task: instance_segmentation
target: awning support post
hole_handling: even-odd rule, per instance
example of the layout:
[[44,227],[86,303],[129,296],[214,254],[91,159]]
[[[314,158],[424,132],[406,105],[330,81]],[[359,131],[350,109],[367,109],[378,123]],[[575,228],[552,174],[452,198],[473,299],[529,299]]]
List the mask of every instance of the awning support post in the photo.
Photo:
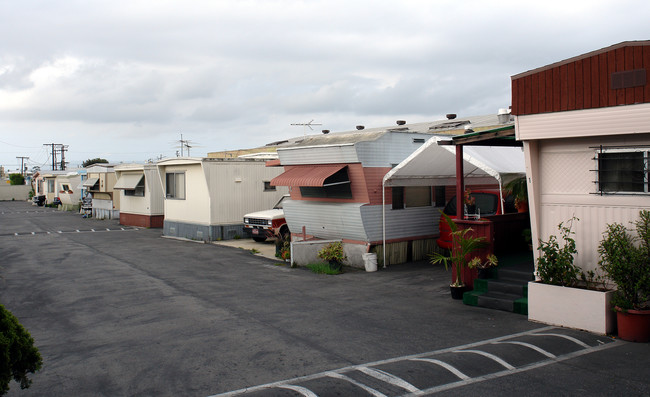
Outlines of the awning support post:
[[456,145],[456,208],[457,212],[456,215],[456,219],[460,220],[464,220],[464,188],[463,149],[463,145]]

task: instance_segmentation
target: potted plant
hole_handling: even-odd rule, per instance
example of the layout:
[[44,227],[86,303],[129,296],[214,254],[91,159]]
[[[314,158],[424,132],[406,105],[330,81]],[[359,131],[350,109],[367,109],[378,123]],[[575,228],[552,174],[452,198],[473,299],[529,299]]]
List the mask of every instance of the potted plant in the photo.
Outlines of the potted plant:
[[528,212],[528,202],[527,187],[526,176],[514,179],[506,184],[505,187],[506,190],[510,191],[515,201],[515,206],[519,212]]
[[498,261],[497,257],[493,254],[489,254],[484,261],[479,256],[475,257],[468,262],[468,268],[473,269],[477,269],[479,279],[488,279],[491,275],[491,269],[498,265]]
[[467,215],[476,213],[476,198],[475,196],[471,194],[471,189],[467,188],[464,193],[465,214]]
[[318,252],[318,257],[328,262],[331,268],[335,270],[340,270],[343,263],[347,258],[344,252],[342,242],[339,241],[330,243]]
[[599,265],[609,279],[616,284],[617,289],[612,300],[617,317],[619,338],[630,341],[645,342],[650,341],[650,211],[640,210],[639,219],[635,222],[636,236],[633,236],[621,223],[608,224],[603,238],[600,243],[598,251],[600,255]]
[[529,320],[553,325],[557,325],[580,329],[595,333],[606,334],[614,332],[616,323],[615,314],[610,310],[613,291],[606,289],[597,274],[591,270],[585,274],[574,262],[577,252],[573,228],[574,223],[580,219],[572,217],[569,221],[560,223],[558,227],[560,238],[552,234],[547,241],[540,241],[538,249],[540,253],[536,265],[538,281],[528,282],[528,312]]
[[449,226],[451,230],[452,249],[443,253],[439,252],[434,253],[430,256],[432,264],[436,264],[443,263],[448,270],[450,263],[455,272],[455,278],[450,285],[451,294],[453,299],[461,299],[466,287],[463,278],[464,269],[468,262],[468,257],[475,251],[488,245],[488,243],[484,237],[477,237],[472,235],[473,229],[469,228],[463,229],[459,229],[458,225],[443,212],[442,215]]

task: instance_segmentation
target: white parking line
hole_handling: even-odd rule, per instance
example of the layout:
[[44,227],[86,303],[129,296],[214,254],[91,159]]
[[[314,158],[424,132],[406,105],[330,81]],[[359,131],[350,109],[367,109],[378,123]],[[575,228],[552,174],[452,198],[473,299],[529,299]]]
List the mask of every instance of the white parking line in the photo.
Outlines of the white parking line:
[[504,341],[500,342],[495,342],[492,344],[512,344],[524,346],[528,348],[532,349],[550,358],[555,358],[557,357],[553,354],[535,345],[529,343],[517,341]]
[[299,393],[306,397],[319,397],[308,389],[305,388],[300,386],[290,385],[282,385],[277,387],[287,389],[298,392]]
[[416,358],[409,360],[412,361],[418,361],[432,363],[440,366],[446,369],[461,379],[469,379],[470,377],[451,365],[440,360],[427,358]]
[[370,394],[375,397],[387,397],[386,395],[359,382],[351,378],[341,374],[334,372],[330,372],[325,374],[330,377],[343,380],[348,382],[364,390]]
[[570,336],[561,334],[549,333],[541,333],[539,334],[533,334],[536,336],[554,336],[566,339],[571,341],[585,348],[589,348],[592,347],[579,340]]
[[364,366],[362,367],[357,367],[358,370],[368,375],[387,383],[392,384],[399,387],[412,392],[417,392],[420,390],[418,388],[406,381],[396,376],[380,370],[369,368]]
[[[522,332],[467,344],[424,353],[398,357],[368,363],[363,366],[368,367],[373,367],[381,365],[394,363],[405,360],[409,360],[423,358],[434,355],[452,352],[459,349],[466,349],[522,336],[534,334],[535,332],[548,331],[557,328],[552,326],[544,327]],[[355,365],[330,371],[289,379],[274,382],[266,384],[248,387],[241,389],[209,396],[210,397],[225,397],[236,396],[251,392],[266,390],[288,384],[293,384],[321,378],[327,376],[331,373],[343,373],[356,370],[360,367]],[[466,379],[458,382],[466,382],[477,378]],[[411,395],[423,395],[422,391]],[[602,346],[608,346],[613,343],[609,343]]]
[[484,356],[485,357],[491,359],[496,362],[500,364],[506,368],[511,370],[516,368],[504,360],[497,356],[493,354],[479,350],[471,349],[469,350],[457,350],[453,352],[456,353],[472,353]]
[[437,386],[421,391],[420,393],[409,395],[407,396],[419,396],[433,394],[439,392],[453,389],[486,380],[496,379],[502,377],[543,367],[551,364],[560,362],[584,355],[618,346],[624,342],[615,339],[614,341],[594,347],[591,347],[561,356],[554,359],[549,359],[510,370],[504,370],[499,372],[455,382]]

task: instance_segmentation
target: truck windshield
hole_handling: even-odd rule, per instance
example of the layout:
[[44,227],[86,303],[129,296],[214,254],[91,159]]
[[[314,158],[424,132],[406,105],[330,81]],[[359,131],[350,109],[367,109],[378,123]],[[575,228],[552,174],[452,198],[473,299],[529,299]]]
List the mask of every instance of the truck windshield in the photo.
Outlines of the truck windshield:
[[288,199],[289,196],[284,196],[280,198],[280,199],[273,208],[274,209],[283,209],[283,202],[286,200],[284,199]]

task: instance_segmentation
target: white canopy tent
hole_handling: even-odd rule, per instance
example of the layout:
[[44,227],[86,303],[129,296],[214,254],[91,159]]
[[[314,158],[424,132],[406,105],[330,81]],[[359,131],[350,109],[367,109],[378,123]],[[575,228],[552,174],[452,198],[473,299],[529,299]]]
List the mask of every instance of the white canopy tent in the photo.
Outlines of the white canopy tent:
[[[385,197],[385,187],[402,186],[421,186],[454,185],[456,181],[456,162],[455,145],[438,145],[439,141],[449,139],[438,137],[432,137],[416,151],[385,175],[382,182],[382,208],[384,266],[386,266],[385,258],[386,232]],[[514,179],[525,175],[525,165],[523,149],[519,147],[495,146],[463,146],[463,168],[465,180],[481,184],[498,182],[500,192],[503,185]]]

